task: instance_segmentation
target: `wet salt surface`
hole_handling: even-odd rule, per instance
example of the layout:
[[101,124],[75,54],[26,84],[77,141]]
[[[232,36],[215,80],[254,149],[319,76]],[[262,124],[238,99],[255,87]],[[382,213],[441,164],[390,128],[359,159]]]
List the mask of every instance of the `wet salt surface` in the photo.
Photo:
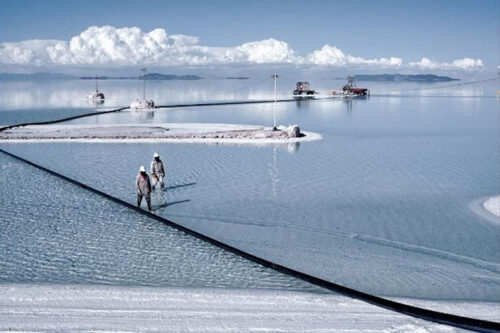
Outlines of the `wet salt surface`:
[[277,273],[210,245],[124,207],[12,158],[0,152],[0,202],[2,208],[0,214],[0,283],[32,283],[95,284],[190,287],[206,287],[289,290],[327,293],[329,292],[288,276]]
[[[167,167],[167,183],[170,188],[166,193],[155,193],[153,200],[158,214],[264,258],[350,287],[384,296],[441,299],[488,300],[497,302],[500,297],[500,229],[469,209],[469,203],[480,198],[497,194],[500,188],[500,153],[498,101],[494,99],[461,98],[379,97],[373,97],[368,100],[318,101],[278,105],[278,120],[284,124],[299,124],[301,128],[323,134],[323,141],[302,144],[295,148],[178,144],[84,144],[80,143],[34,144],[2,144],[1,147],[130,202],[135,200],[133,180],[140,165],[148,165],[154,151],[162,155]],[[123,113],[80,119],[75,124],[103,124],[173,122],[214,122],[240,124],[272,124],[272,105],[157,110],[153,113]]]

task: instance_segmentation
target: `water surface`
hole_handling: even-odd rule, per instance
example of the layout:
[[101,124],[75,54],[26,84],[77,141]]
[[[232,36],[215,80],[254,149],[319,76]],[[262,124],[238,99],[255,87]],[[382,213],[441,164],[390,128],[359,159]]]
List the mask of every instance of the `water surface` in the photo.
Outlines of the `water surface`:
[[185,287],[209,287],[239,289],[258,289],[291,290],[324,293],[328,291],[260,266],[228,252],[210,245],[120,205],[10,157],[0,152],[0,201],[2,209],[0,213],[0,283],[30,283],[95,284]]
[[[500,300],[500,228],[470,210],[469,204],[476,199],[500,193],[500,124],[499,101],[493,97],[494,86],[486,85],[438,90],[395,91],[408,86],[377,85],[382,95],[373,95],[368,99],[310,101],[278,104],[278,119],[281,124],[299,124],[303,129],[320,133],[324,139],[295,146],[280,145],[260,147],[225,145],[173,144],[106,144],[84,143],[2,144],[1,147],[130,202],[135,200],[134,179],[140,165],[148,165],[154,152],[159,152],[167,165],[167,185],[172,188],[165,193],[155,193],[155,213],[261,257],[360,290],[380,295],[435,299]],[[151,113],[124,112],[76,120],[70,123],[112,124],[117,123],[202,122],[272,125],[273,105],[232,105],[209,107],[164,109]],[[186,90],[195,96],[174,94],[180,89],[173,83],[151,87],[151,93],[186,101],[214,96],[214,82],[195,82]],[[257,86],[244,93],[235,93],[237,97],[269,97],[269,89]],[[112,88],[125,94],[130,84],[121,82]],[[319,86],[337,88],[338,81],[320,81]]]

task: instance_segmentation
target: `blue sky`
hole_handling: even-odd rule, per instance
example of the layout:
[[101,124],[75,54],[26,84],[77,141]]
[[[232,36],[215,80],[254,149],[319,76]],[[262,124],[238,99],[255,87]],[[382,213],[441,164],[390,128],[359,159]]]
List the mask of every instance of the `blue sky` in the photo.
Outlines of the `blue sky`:
[[365,0],[349,1],[294,1],[276,0],[272,1],[220,0],[211,1],[107,0],[66,1],[60,0],[0,0],[0,42],[18,42],[31,39],[54,39],[67,41],[91,26],[138,27],[145,33],[157,28],[164,28],[168,34],[181,34],[199,37],[199,44],[214,47],[234,47],[249,42],[273,38],[287,43],[297,55],[305,57],[327,44],[338,48],[346,54],[367,59],[398,57],[407,63],[420,61],[424,57],[440,63],[450,63],[455,60],[464,58],[481,59],[485,67],[497,67],[500,63],[500,1],[492,0],[444,0],[438,1],[420,0],[394,1],[390,0],[370,1]]

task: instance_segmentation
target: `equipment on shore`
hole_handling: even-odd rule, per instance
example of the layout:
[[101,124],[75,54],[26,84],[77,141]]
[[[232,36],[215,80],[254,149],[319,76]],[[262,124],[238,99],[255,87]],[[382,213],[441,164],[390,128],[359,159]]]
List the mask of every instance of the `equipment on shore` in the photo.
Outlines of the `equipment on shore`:
[[343,97],[350,97],[367,96],[371,95],[369,89],[365,88],[359,88],[355,86],[354,81],[354,77],[350,76],[348,76],[348,83],[342,87],[342,89],[338,91],[334,90],[330,91],[330,95],[334,96]]
[[314,90],[310,89],[310,83],[306,81],[300,81],[296,83],[296,88],[293,92],[293,97],[296,98],[314,98],[315,94],[319,93]]

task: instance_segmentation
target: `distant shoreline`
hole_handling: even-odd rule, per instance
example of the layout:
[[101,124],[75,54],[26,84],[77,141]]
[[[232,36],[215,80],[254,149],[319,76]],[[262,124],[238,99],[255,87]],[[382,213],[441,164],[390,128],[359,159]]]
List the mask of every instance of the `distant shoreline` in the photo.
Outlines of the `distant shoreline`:
[[[385,82],[405,82],[428,83],[441,82],[460,81],[460,79],[453,78],[446,76],[440,76],[432,74],[357,74],[353,76],[355,81],[362,81]],[[338,80],[344,80],[347,78],[335,78]]]
[[[143,80],[141,79],[150,80],[198,80],[205,78],[200,76],[194,75],[182,75],[166,74],[154,73],[150,73],[143,76],[97,76],[98,80]],[[82,80],[95,80],[96,78],[95,76],[83,76],[78,78]]]
[[[56,73],[35,73],[27,74],[5,73],[0,73],[0,81],[27,81],[50,80],[95,80],[96,76],[76,76],[68,74]],[[144,79],[149,80],[201,80],[206,78],[196,75],[189,74],[185,75],[164,74],[158,73],[148,73],[145,77],[141,76],[97,76],[98,80],[140,80]]]
[[[440,76],[433,74],[357,74],[353,76],[355,81],[391,82],[393,83],[404,82],[427,83],[448,82],[461,80],[446,76]],[[0,73],[0,81],[26,81],[49,80],[95,80],[96,76],[78,76],[69,74],[40,72],[36,73],[27,73],[23,74],[17,73],[6,73]],[[185,74],[181,75],[173,74],[150,73],[145,76],[97,76],[98,80],[140,80],[144,79],[149,80],[201,80],[207,78],[193,74]],[[247,80],[251,77],[243,76],[228,76],[223,79],[230,80]],[[346,77],[335,77],[334,80],[346,80]]]
[[230,77],[226,77],[225,79],[230,80],[245,80],[250,79],[250,77],[242,76],[228,76]]

